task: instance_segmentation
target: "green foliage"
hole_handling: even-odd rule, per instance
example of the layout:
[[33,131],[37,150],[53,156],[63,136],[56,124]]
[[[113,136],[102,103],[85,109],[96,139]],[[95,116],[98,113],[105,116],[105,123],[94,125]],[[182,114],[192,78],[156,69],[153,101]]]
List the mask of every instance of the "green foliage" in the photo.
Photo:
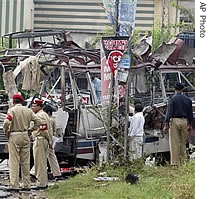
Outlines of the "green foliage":
[[153,51],[159,47],[157,46],[160,46],[162,42],[161,27],[161,26],[160,22],[157,22],[154,26],[152,30],[152,52],[155,52]]
[[187,24],[183,21],[181,22],[177,23],[179,24],[175,24],[171,27],[175,28],[175,27],[179,28],[179,32],[182,32],[188,30],[186,31],[190,31],[194,32],[195,28],[195,24],[193,23]]
[[[1,38],[0,43],[0,50],[9,48],[9,38],[7,37],[3,37],[3,41]],[[16,48],[17,44],[17,40],[13,39],[12,42],[12,48]]]
[[131,45],[135,44],[139,37],[140,37],[140,33],[141,29],[139,28],[135,28],[133,34],[132,40],[131,41]]
[[115,32],[114,34],[114,27],[112,26],[105,26],[105,27],[102,34],[104,35],[102,36],[114,36]]
[[[169,35],[168,28],[166,25],[165,28],[162,34],[162,29],[160,21],[157,21],[154,25],[152,29],[152,52],[154,52],[154,50],[158,48],[162,43],[163,42],[167,43],[173,36],[174,35],[170,34]],[[170,29],[172,28],[170,27],[169,27]]]
[[[187,162],[182,165],[178,167],[171,167],[170,165],[162,166],[151,167],[145,166],[140,160],[138,161],[128,163],[123,166],[112,166],[110,165],[99,169],[96,165],[81,174],[79,174],[72,178],[64,182],[51,186],[48,192],[48,198],[51,199],[82,199],[84,198],[97,199],[101,198],[106,199],[121,199],[142,198],[149,199],[153,198],[158,199],[166,198],[170,199],[177,199],[181,198],[184,199],[195,198],[195,162],[193,161]],[[139,178],[139,182],[136,184],[131,185],[131,184],[125,182],[125,178],[129,172],[134,172]],[[98,175],[103,172],[105,176],[118,178],[118,180],[108,181],[103,181],[99,182],[92,179],[100,176]]]
[[182,15],[187,17],[191,23],[189,24],[184,23],[186,22],[179,22],[178,24],[174,24],[173,27],[178,27],[180,31],[181,32],[182,32],[187,29],[189,31],[194,31],[195,29],[195,18],[190,9],[187,8],[177,4],[173,1],[171,2],[171,6],[176,8],[176,9],[180,11],[180,15],[181,13]]
[[108,25],[104,26],[103,32],[101,33],[97,33],[96,36],[91,39],[89,43],[93,46],[94,46],[94,47],[100,43],[102,35],[103,36],[113,36],[114,34],[114,28],[111,26],[106,26]]

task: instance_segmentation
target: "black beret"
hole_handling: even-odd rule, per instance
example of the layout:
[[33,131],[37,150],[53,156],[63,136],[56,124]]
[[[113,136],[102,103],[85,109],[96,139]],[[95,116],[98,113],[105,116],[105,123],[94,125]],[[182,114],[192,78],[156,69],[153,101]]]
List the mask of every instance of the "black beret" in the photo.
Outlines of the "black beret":
[[182,83],[178,82],[176,82],[175,87],[176,90],[180,90],[184,89],[184,85]]

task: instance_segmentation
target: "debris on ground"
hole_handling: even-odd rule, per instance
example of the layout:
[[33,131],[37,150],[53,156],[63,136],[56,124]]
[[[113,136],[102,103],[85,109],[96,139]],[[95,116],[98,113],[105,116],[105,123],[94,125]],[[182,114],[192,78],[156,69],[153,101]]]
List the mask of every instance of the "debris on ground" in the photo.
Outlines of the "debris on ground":
[[115,181],[120,179],[117,177],[95,177],[97,178],[92,178],[96,181]]

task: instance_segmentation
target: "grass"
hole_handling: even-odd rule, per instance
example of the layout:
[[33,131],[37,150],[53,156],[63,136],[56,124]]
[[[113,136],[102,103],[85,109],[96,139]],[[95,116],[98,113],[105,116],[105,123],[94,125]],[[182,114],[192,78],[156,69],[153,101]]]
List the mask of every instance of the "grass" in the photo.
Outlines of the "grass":
[[[84,173],[76,175],[76,176],[65,181],[54,185],[49,189],[48,195],[49,199],[118,199],[190,199],[195,198],[195,161],[187,161],[182,165],[178,167],[171,167],[171,165],[150,167],[146,166],[140,161],[135,161],[135,162],[122,166],[105,166],[102,168],[98,168],[97,166],[93,166]],[[112,181],[105,181],[99,182],[94,180],[93,178],[97,177],[100,172],[106,172],[106,176],[113,177],[118,177],[120,180]],[[134,172],[139,178],[138,183],[134,184],[130,184],[125,182],[125,178],[129,172]]]

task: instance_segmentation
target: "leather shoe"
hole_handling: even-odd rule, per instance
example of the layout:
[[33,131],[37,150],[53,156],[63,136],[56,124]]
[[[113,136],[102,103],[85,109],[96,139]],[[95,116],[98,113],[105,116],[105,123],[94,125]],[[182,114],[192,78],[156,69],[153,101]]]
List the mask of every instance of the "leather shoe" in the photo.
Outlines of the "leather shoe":
[[60,181],[64,180],[63,176],[57,176],[53,179],[55,179],[55,181]]
[[15,189],[10,187],[6,187],[2,190],[4,191],[11,192],[19,192],[19,189]]
[[33,190],[44,190],[48,188],[48,185],[44,187],[36,186],[30,188]]

